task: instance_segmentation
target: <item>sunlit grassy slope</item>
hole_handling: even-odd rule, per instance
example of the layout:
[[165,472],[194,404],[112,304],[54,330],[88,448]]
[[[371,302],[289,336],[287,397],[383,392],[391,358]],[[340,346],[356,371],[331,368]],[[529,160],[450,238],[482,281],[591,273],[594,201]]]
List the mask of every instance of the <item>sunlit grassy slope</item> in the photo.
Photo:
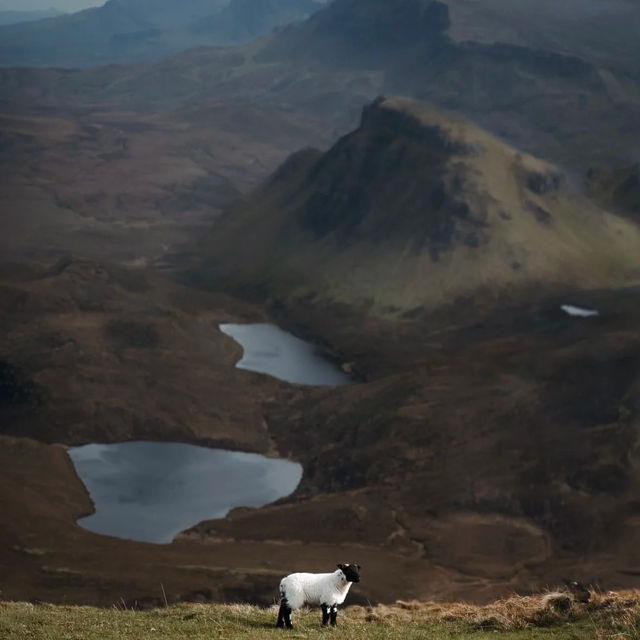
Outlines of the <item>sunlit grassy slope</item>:
[[579,604],[569,595],[556,593],[532,597],[514,597],[483,607],[462,604],[398,603],[392,606],[350,607],[340,613],[338,629],[322,629],[318,611],[303,611],[296,614],[294,632],[275,629],[276,608],[263,609],[247,605],[215,605],[183,604],[152,611],[137,611],[118,608],[104,609],[16,603],[0,603],[0,637],[4,640],[64,640],[157,639],[176,640],[186,638],[194,640],[215,638],[252,640],[271,637],[304,638],[321,638],[328,634],[349,640],[402,639],[429,638],[433,640],[466,638],[507,640],[549,638],[564,640],[618,638],[638,638],[640,595],[637,591],[615,594],[593,594],[590,604]]
[[407,311],[421,306],[433,310],[457,298],[485,293],[488,297],[531,288],[548,292],[559,286],[583,289],[617,287],[636,280],[640,274],[640,228],[634,223],[599,209],[573,189],[558,167],[520,152],[467,121],[407,98],[388,98],[365,109],[360,127],[337,142],[326,154],[304,152],[292,157],[258,190],[246,205],[226,215],[203,242],[201,275],[241,290],[260,288],[281,300],[301,299],[366,307],[371,314]]

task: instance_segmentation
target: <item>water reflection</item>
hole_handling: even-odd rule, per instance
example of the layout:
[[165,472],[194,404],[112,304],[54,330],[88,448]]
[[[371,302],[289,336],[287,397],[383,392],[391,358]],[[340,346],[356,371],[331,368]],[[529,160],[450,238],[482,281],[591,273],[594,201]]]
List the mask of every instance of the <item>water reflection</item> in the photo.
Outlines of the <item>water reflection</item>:
[[92,444],[69,449],[69,454],[95,505],[96,513],[78,521],[84,528],[98,533],[147,542],[168,543],[179,532],[203,520],[223,517],[230,509],[240,506],[259,507],[293,493],[301,478],[301,465],[286,460],[270,459],[259,455],[211,449],[184,444],[143,442],[131,442],[107,445]]
[[238,368],[266,374],[288,382],[307,385],[325,386],[349,384],[350,378],[333,363],[322,357],[315,346],[297,338],[273,325],[265,324],[221,324],[220,330],[235,340],[243,347],[244,353],[242,359],[237,363]]

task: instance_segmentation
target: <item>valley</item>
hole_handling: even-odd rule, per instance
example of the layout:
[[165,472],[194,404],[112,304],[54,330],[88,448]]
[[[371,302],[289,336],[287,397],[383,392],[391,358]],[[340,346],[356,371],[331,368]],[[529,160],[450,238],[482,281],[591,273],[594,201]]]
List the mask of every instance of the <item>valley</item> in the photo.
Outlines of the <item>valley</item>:
[[[529,593],[573,578],[604,589],[635,588],[640,570],[637,538],[640,471],[638,440],[640,393],[640,242],[636,198],[640,83],[622,38],[639,14],[628,3],[606,4],[613,27],[599,38],[595,25],[603,3],[593,0],[580,32],[562,40],[573,4],[541,3],[537,19],[552,16],[556,30],[523,29],[533,17],[524,4],[506,16],[499,1],[463,2],[335,0],[309,17],[242,46],[192,49],[158,60],[88,69],[0,67],[0,425],[0,596],[2,600],[138,607],[185,601],[273,603],[279,577],[295,569],[322,571],[344,560],[361,563],[364,576],[352,603],[423,600],[487,602],[513,592]],[[291,460],[303,466],[302,480],[293,494],[265,507],[235,509],[222,519],[206,518],[162,545],[98,535],[77,526],[95,508],[68,455],[67,447],[135,442],[190,444]],[[311,342],[353,381],[342,386],[291,383],[237,366],[244,350],[219,327],[268,322]],[[597,310],[597,315],[570,315],[566,307]]]

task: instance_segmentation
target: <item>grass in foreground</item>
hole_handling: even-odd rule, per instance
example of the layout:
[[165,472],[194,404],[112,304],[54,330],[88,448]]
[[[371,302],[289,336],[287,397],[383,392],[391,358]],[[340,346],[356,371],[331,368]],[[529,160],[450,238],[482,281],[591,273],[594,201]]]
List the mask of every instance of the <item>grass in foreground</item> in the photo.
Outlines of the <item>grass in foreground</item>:
[[585,605],[575,602],[569,595],[556,593],[532,597],[514,597],[483,607],[462,604],[408,603],[399,602],[392,606],[352,607],[341,612],[338,629],[321,628],[319,611],[297,611],[294,620],[294,631],[275,630],[276,608],[262,609],[248,605],[203,605],[181,604],[152,611],[139,611],[15,603],[0,603],[0,639],[5,640],[71,640],[152,639],[175,640],[291,638],[321,638],[329,635],[346,640],[406,639],[453,640],[468,638],[475,640],[640,640],[640,591],[611,594],[593,594],[591,602]]

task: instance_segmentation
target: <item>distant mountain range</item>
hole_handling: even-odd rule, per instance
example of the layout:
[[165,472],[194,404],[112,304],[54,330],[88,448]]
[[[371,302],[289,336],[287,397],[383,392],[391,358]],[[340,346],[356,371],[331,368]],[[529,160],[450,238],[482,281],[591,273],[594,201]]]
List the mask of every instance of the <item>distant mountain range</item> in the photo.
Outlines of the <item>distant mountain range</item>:
[[[430,0],[336,0],[300,24],[287,26],[256,44],[230,49],[200,47],[148,65],[77,70],[0,69],[0,102],[29,106],[36,103],[43,106],[156,110],[214,102],[246,102],[319,120],[319,129],[339,133],[354,125],[362,105],[380,95],[406,95],[461,114],[524,151],[584,173],[592,165],[627,164],[636,158],[640,116],[640,65],[621,48],[615,56],[610,34],[582,36],[579,26],[595,18],[589,14],[575,13],[576,30],[568,33],[565,47],[542,48],[546,41],[542,28],[529,35],[527,43],[492,41],[487,27],[479,31],[477,40],[448,4]],[[158,30],[145,33],[139,20],[127,29],[115,27],[109,32],[121,34],[78,48],[77,64],[100,61],[105,50],[122,57],[145,58]],[[238,15],[262,15],[248,10],[252,2],[291,20],[292,0],[281,0],[273,5],[262,0],[237,0],[221,8],[216,18],[203,18],[198,22],[203,40],[221,26],[243,38],[249,31]],[[616,15],[616,37],[633,41],[635,31],[629,27],[640,14],[639,5],[625,22],[628,3],[609,3],[610,11]],[[565,10],[545,2],[541,8],[547,21],[566,19]],[[7,28],[0,30],[0,60],[10,50],[6,36],[18,33]],[[523,8],[522,13],[510,16],[510,23],[525,28],[529,11]],[[161,27],[154,53],[168,50]],[[193,34],[196,22],[175,29],[172,33]],[[102,9],[122,19],[123,13],[109,3]],[[89,60],[87,50],[96,51],[96,60]],[[50,24],[66,24],[66,16]],[[588,48],[589,58],[576,53]],[[482,3],[470,3],[481,13]],[[624,4],[625,14],[613,11]]]
[[11,10],[0,10],[0,26],[18,24],[18,23],[31,22],[47,18],[55,17],[64,15],[64,13],[54,8],[49,8],[51,9],[29,11]]
[[103,6],[35,22],[18,24],[0,28],[0,66],[45,66],[84,67],[114,63],[125,64],[156,59],[198,46],[217,46],[243,43],[268,33],[276,27],[305,18],[324,5],[314,0],[188,0],[181,2],[174,0],[138,0],[109,0]]

